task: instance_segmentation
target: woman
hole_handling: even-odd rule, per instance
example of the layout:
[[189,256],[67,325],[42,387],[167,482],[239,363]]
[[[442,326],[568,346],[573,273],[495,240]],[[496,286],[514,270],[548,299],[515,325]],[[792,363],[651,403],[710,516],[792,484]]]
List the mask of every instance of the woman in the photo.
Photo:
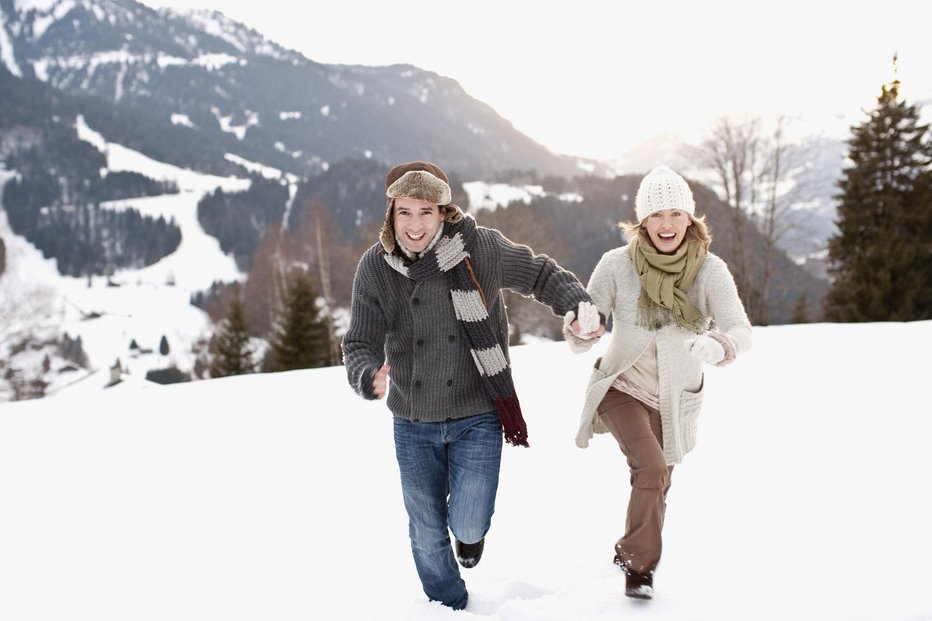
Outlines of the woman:
[[[603,357],[597,360],[588,388],[576,443],[585,449],[594,433],[611,432],[627,459],[632,487],[624,536],[616,543],[614,561],[626,573],[626,596],[650,600],[653,594],[653,574],[661,555],[661,534],[672,469],[696,443],[697,418],[702,400],[703,364],[725,366],[751,347],[751,327],[726,263],[708,251],[711,238],[703,218],[695,217],[695,202],[685,179],[664,165],[653,169],[640,183],[635,202],[637,224],[621,223],[631,243],[603,254],[589,281],[588,290],[600,314],[615,317],[610,345]],[[567,326],[563,331],[573,351],[586,351],[597,339],[581,338]]]

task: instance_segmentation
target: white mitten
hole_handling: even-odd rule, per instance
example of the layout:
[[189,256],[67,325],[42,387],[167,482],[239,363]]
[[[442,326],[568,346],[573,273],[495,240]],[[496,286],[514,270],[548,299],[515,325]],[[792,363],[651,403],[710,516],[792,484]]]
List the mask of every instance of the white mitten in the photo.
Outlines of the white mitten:
[[569,335],[577,339],[588,340],[591,338],[584,334],[581,329],[579,333],[577,333],[572,330],[572,324],[575,319],[576,321],[576,312],[570,309],[564,316],[564,334],[569,340]]
[[725,357],[725,351],[723,346],[715,339],[706,335],[701,335],[696,337],[691,338],[684,340],[684,346],[690,355],[703,362],[713,365],[720,363]]
[[598,309],[593,303],[584,301],[579,304],[578,309],[578,321],[580,334],[588,334],[597,331],[601,325],[601,321]]

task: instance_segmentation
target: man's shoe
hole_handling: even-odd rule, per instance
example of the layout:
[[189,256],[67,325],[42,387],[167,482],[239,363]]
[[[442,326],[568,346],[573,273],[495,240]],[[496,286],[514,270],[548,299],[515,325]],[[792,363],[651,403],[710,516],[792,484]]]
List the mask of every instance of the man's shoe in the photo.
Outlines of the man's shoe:
[[465,568],[471,568],[476,566],[479,562],[483,553],[484,543],[484,538],[475,543],[467,544],[455,539],[455,547],[456,557],[459,564]]

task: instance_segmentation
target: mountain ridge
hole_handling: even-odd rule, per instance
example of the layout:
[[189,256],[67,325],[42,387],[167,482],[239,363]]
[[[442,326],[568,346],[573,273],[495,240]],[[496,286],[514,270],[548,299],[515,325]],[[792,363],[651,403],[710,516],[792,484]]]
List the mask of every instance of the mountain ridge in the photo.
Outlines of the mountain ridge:
[[[212,166],[227,151],[301,176],[319,170],[330,162],[348,157],[370,157],[384,161],[424,158],[441,159],[463,175],[481,177],[506,168],[533,168],[548,174],[573,175],[580,171],[578,159],[555,154],[519,131],[487,105],[469,96],[455,80],[408,65],[377,67],[320,64],[267,39],[254,30],[217,12],[156,11],[131,0],[58,0],[44,12],[36,8],[10,13],[11,0],[4,0],[4,30],[13,48],[12,55],[23,77],[35,77],[68,94],[95,97],[111,104],[118,111],[93,123],[107,138],[132,146],[126,126],[136,123],[135,133],[145,130],[150,137],[164,130],[183,140],[182,133],[196,133],[197,139],[183,143],[190,152],[182,165]],[[185,115],[192,124],[178,128],[169,115]]]

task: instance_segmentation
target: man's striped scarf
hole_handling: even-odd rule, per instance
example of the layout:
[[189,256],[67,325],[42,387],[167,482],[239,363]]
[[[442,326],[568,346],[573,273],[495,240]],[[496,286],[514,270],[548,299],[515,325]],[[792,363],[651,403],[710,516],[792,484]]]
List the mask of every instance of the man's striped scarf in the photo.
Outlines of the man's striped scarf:
[[435,245],[412,264],[406,266],[400,257],[391,252],[383,255],[391,267],[412,280],[420,280],[441,272],[445,272],[456,315],[471,351],[475,364],[494,403],[502,425],[505,440],[512,445],[528,447],[527,430],[515,391],[510,368],[503,349],[492,328],[483,291],[477,280],[469,259],[472,245],[476,235],[476,224],[472,216],[467,215],[455,223],[447,223],[444,233]]

